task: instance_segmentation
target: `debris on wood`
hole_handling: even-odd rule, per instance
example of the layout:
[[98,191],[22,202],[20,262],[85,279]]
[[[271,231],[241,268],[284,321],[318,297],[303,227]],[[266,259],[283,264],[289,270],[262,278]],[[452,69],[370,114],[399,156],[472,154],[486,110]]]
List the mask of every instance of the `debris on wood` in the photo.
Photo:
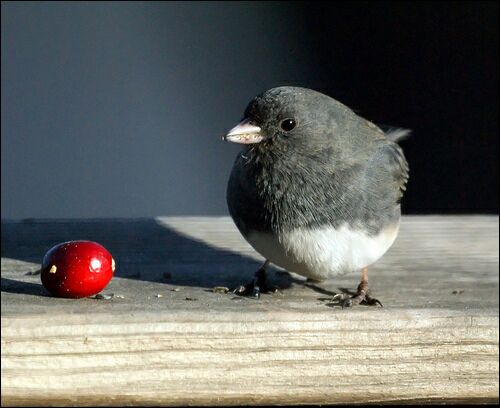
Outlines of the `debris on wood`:
[[113,298],[114,296],[114,294],[100,294],[100,293],[93,296],[88,297],[92,299],[103,300],[109,300]]
[[219,286],[215,286],[217,287],[213,287],[212,291],[214,292],[212,293],[220,293],[225,294],[229,292],[229,288],[227,287]]

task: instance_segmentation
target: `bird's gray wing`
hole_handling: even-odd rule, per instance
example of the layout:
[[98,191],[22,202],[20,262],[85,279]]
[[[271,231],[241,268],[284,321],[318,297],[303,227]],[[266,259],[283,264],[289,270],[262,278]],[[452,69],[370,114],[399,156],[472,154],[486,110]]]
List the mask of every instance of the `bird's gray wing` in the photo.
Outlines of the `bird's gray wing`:
[[406,189],[406,187],[409,177],[409,167],[401,147],[396,143],[389,140],[388,142],[384,144],[379,152],[378,159],[380,165],[384,168],[385,172],[389,177],[392,185],[392,191],[395,195],[396,204],[400,202]]
[[384,197],[384,201],[388,200],[390,202],[399,204],[404,194],[409,177],[409,167],[402,149],[397,143],[410,135],[411,131],[407,129],[388,127],[384,132],[377,126],[367,120],[364,127],[365,131],[371,130],[371,136],[375,143],[377,152],[374,158],[375,163],[374,169],[375,177],[382,181],[389,183],[389,189],[385,192],[388,196]]
[[388,128],[384,133],[379,127],[368,121],[364,120],[359,128],[373,144],[367,144],[368,148],[373,150],[373,157],[372,161],[368,163],[366,168],[368,172],[366,179],[369,185],[364,188],[371,189],[375,186],[378,186],[377,190],[373,196],[378,197],[379,205],[385,208],[395,204],[399,204],[405,191],[409,176],[409,167],[402,149],[397,142],[405,138],[410,134],[410,130],[398,128]]

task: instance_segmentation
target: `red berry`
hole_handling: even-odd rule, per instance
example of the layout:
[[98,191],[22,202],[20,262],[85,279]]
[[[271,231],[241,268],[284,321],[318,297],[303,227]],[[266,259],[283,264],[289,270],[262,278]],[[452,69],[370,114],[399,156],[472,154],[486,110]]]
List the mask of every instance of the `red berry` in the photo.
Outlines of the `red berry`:
[[115,267],[115,263],[110,253],[104,247],[97,243],[90,241],[69,241],[57,245],[51,248],[45,255],[42,262],[41,277],[43,286],[54,296],[72,298],[78,298],[91,296],[98,293],[103,290],[112,278]]

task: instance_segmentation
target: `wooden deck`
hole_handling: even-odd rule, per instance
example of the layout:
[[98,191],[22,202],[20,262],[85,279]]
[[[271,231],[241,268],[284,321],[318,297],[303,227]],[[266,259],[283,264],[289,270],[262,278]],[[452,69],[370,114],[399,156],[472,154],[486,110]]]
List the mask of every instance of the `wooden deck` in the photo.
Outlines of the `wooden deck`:
[[[309,285],[300,277],[272,268],[271,279],[283,290],[256,300],[238,297],[230,293],[213,293],[214,286],[233,288],[249,280],[263,259],[250,248],[227,217],[135,219],[2,221],[1,366],[1,406],[14,405],[227,405],[373,403],[484,402],[499,403],[499,271],[498,216],[405,216],[398,239],[385,257],[370,269],[370,282],[374,295],[384,303],[384,308],[361,306],[344,310],[332,301],[333,294],[356,288],[360,276],[352,274],[321,284]],[[110,299],[60,299],[49,296],[36,273],[44,253],[56,243],[77,239],[95,240],[109,249],[117,263],[116,275],[102,294],[114,294]]]

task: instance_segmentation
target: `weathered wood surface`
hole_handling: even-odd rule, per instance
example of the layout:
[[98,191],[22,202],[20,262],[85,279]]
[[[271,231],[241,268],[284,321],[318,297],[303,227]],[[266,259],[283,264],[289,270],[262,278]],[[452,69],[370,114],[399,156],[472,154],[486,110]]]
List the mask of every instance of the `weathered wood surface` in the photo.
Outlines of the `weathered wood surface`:
[[[498,402],[499,383],[498,342],[499,331],[498,216],[422,216],[404,218],[398,240],[388,253],[369,272],[374,295],[384,303],[384,309],[364,306],[343,310],[330,299],[344,288],[355,289],[360,276],[353,274],[322,284],[308,285],[299,277],[273,269],[272,280],[283,288],[280,294],[264,295],[259,301],[211,292],[214,286],[234,287],[251,279],[262,258],[245,243],[227,217],[76,221],[28,220],[21,222],[2,222],[2,292],[1,377],[2,405],[188,405],[414,402]],[[110,300],[53,298],[41,287],[39,275],[34,275],[45,252],[56,243],[73,239],[92,239],[106,246],[117,260],[116,276],[103,293],[115,295]]]

